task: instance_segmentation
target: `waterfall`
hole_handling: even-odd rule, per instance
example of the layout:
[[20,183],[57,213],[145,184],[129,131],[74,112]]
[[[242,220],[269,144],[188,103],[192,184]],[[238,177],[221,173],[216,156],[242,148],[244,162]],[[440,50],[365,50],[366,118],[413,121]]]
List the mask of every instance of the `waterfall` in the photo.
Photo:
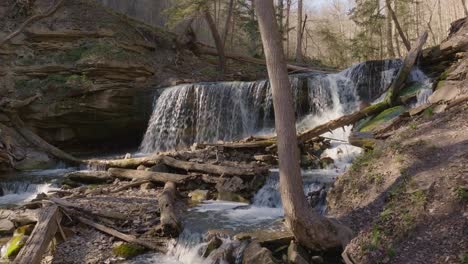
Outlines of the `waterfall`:
[[[156,100],[152,116],[140,147],[140,152],[147,153],[185,148],[195,143],[238,140],[253,135],[274,133],[274,118],[271,88],[267,80],[251,82],[228,82],[187,84],[166,88]],[[339,73],[333,74],[310,73],[290,76],[290,80],[295,101],[296,116],[299,130],[305,124],[310,125],[308,121],[302,121],[312,116],[318,117],[338,107],[340,112],[334,111],[338,115],[349,113],[356,109],[360,100],[371,101],[380,96],[388,86],[401,65],[401,60],[386,60],[367,62],[355,65]]]

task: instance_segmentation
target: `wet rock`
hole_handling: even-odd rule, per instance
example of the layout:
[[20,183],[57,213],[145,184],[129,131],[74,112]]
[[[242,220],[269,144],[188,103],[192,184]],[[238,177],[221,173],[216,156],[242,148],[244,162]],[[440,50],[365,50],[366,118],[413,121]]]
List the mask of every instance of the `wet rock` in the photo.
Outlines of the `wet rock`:
[[285,245],[288,246],[294,237],[290,231],[286,230],[256,230],[258,231],[238,233],[233,237],[238,240],[254,240],[260,244],[261,246],[265,246],[271,248],[280,247]]
[[238,194],[231,192],[219,192],[217,198],[217,200],[229,201],[245,203],[249,203],[249,200]]
[[107,171],[76,171],[74,172],[66,173],[65,178],[70,180],[73,181],[83,183],[90,184],[109,183],[113,181],[113,179]]
[[237,193],[241,192],[247,188],[247,185],[245,185],[242,179],[236,176],[236,177],[227,178],[223,178],[220,180],[216,186],[216,188],[220,193],[223,192],[228,192]]
[[324,259],[320,256],[313,256],[311,259],[311,263],[316,264],[322,264],[324,263]]
[[132,155],[130,153],[126,153],[124,157],[124,159],[128,159],[132,158]]
[[311,155],[301,155],[301,158],[300,163],[302,167],[315,167],[316,162],[316,158],[315,158]]
[[163,164],[159,164],[152,166],[149,170],[149,171],[156,172],[161,172],[168,173],[169,171],[169,170],[168,166],[167,166]]
[[332,158],[328,157],[324,157],[320,159],[320,167],[323,168],[327,168],[332,165],[334,164],[334,160]]
[[0,236],[6,235],[10,235],[13,234],[14,228],[14,223],[6,219],[1,219],[0,222]]
[[259,243],[257,242],[251,242],[246,248],[244,252],[243,261],[244,264],[275,264],[280,262],[274,258],[271,251],[265,248],[261,247]]
[[135,244],[123,243],[116,243],[112,250],[113,254],[119,257],[121,257],[127,259],[134,257],[141,254],[145,252],[145,248],[141,246]]
[[207,240],[211,240],[212,238],[216,236],[217,237],[228,238],[233,236],[233,232],[231,230],[221,229],[211,229],[207,231],[207,235],[206,238]]
[[191,198],[191,201],[196,202],[201,202],[208,199],[208,190],[195,190],[191,192],[187,196]]
[[52,159],[46,154],[45,153],[36,151],[32,149],[28,149],[26,153],[26,157],[22,160],[14,164],[15,169],[23,171],[30,170],[47,169],[52,167],[55,165],[55,161]]
[[208,243],[202,255],[205,258],[209,256],[214,250],[219,248],[222,244],[223,242],[221,239],[216,236],[214,236]]
[[310,191],[307,195],[307,198],[309,205],[313,208],[317,207],[323,201],[325,201],[326,195],[326,191],[325,186],[321,185],[323,186],[318,190],[311,192]]
[[290,245],[288,248],[288,263],[291,264],[308,264],[309,262],[310,257],[307,251],[301,246],[294,241],[291,241]]
[[254,155],[254,159],[257,161],[266,162],[264,163],[272,164],[276,164],[276,157],[272,155]]

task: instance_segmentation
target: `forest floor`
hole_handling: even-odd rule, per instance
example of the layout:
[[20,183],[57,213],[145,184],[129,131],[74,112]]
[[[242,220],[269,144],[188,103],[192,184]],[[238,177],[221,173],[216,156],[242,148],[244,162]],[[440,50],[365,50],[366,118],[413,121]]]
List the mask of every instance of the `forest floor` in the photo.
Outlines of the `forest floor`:
[[397,130],[393,135],[373,150],[356,159],[351,169],[337,181],[328,198],[331,214],[338,217],[354,230],[358,234],[348,247],[346,253],[356,263],[468,263],[468,257],[468,126],[468,105],[464,104],[439,114],[428,111]]

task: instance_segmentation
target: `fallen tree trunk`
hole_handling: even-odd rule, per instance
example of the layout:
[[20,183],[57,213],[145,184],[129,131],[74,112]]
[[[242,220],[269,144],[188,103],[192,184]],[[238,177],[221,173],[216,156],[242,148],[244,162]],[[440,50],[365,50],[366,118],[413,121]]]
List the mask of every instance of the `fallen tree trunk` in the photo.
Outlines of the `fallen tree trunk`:
[[100,183],[104,183],[109,182],[113,179],[107,171],[75,171],[77,172],[72,172],[65,174],[65,177],[73,181],[91,184]]
[[117,193],[124,190],[142,185],[142,184],[152,182],[149,180],[142,180],[140,181],[135,182],[128,184],[127,184],[112,191],[110,192],[113,193]]
[[181,232],[182,228],[180,221],[177,216],[175,209],[176,186],[174,182],[167,182],[164,187],[163,191],[158,197],[158,202],[160,209],[160,226],[162,231],[165,236],[176,237]]
[[232,142],[221,144],[217,143],[205,144],[198,144],[201,146],[213,146],[227,148],[232,149],[236,149],[257,148],[261,148],[270,146],[276,143],[276,139],[267,139],[263,140],[248,142]]
[[55,157],[61,160],[75,164],[81,164],[82,162],[80,159],[76,158],[52,145],[47,142],[33,132],[27,128],[23,122],[16,113],[10,113],[9,116],[11,122],[16,130],[28,141],[32,144]]
[[54,197],[50,197],[49,200],[59,206],[66,209],[74,209],[83,213],[84,213],[98,217],[99,217],[122,220],[127,220],[126,216],[122,214],[110,211],[103,211],[105,210],[97,211],[92,211],[82,207],[69,202],[63,199],[58,198]]
[[219,175],[242,176],[250,176],[263,173],[267,171],[267,170],[263,168],[245,167],[235,167],[223,166],[184,161],[178,160],[171,157],[165,156],[160,157],[163,164],[175,168],[182,169],[188,171],[200,172]]
[[31,235],[15,259],[13,263],[16,264],[21,264],[25,263],[36,264],[41,262],[43,255],[47,249],[50,242],[54,236],[58,229],[62,216],[62,215],[57,206],[53,205],[44,208],[40,215],[37,223]]
[[154,172],[138,170],[132,170],[115,168],[111,168],[107,171],[111,174],[110,175],[114,177],[132,180],[134,179],[141,180],[149,180],[154,182],[163,183],[172,182],[179,183],[183,183],[192,176],[188,175],[176,174],[170,173]]
[[79,221],[98,230],[103,232],[120,239],[129,243],[137,244],[149,249],[164,253],[168,252],[165,245],[159,245],[146,241],[136,238],[135,236],[122,233],[116,230],[98,223],[92,221],[86,218],[77,216],[79,217],[76,217]]
[[86,160],[85,163],[90,164],[88,165],[93,166],[104,167],[104,169],[113,168],[136,168],[140,165],[151,166],[153,166],[160,163],[159,159],[159,155],[149,155],[151,156],[136,158],[123,159],[109,160]]
[[[225,53],[225,57],[231,59],[240,61],[263,65],[266,65],[266,61],[264,60],[238,54],[230,53]],[[336,70],[319,68],[312,68],[297,66],[298,65],[287,64],[287,69],[292,71],[299,72],[311,72],[311,71],[323,73],[329,73],[336,72]],[[200,46],[202,45],[198,45],[198,52],[209,55],[218,56],[218,52],[214,49],[206,46],[206,45]]]

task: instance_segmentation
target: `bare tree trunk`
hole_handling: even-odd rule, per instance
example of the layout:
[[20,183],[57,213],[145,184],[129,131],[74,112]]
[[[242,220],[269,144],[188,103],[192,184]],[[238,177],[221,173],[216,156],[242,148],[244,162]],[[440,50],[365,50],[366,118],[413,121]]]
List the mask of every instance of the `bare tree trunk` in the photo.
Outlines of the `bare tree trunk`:
[[468,10],[466,4],[466,0],[461,0],[464,11],[465,16],[468,16]]
[[400,36],[405,46],[408,51],[411,49],[411,45],[409,41],[405,35],[401,27],[397,17],[395,13],[391,7],[390,0],[386,0],[386,3],[387,9],[389,12],[394,22]]
[[303,62],[302,47],[302,26],[303,6],[303,0],[298,0],[298,13],[296,29],[297,33],[296,53],[296,61],[299,62]]
[[220,36],[217,28],[213,18],[207,7],[204,11],[205,18],[208,24],[213,38],[215,42],[216,48],[218,52],[219,65],[221,74],[225,74],[225,66],[226,62],[223,42]]
[[386,24],[387,28],[386,27],[387,45],[387,54],[388,56],[393,58],[395,57],[395,53],[393,43],[393,30],[392,19],[390,13],[387,8]]
[[307,203],[304,193],[301,173],[299,165],[299,153],[296,134],[295,117],[293,106],[293,98],[286,67],[281,40],[274,14],[274,8],[272,0],[256,0],[256,9],[266,58],[269,77],[272,89],[278,145],[278,154],[280,166],[280,179],[281,197],[285,213],[286,223],[299,243],[309,248],[319,250],[332,248],[345,245],[350,239],[350,230],[333,222],[313,211]]
[[289,39],[290,25],[290,12],[291,8],[292,0],[287,0],[286,15],[286,20],[285,25],[286,23],[286,58],[289,58],[290,43]]
[[[225,24],[225,27],[223,35],[223,47],[227,46],[226,45],[227,38],[231,22],[232,18],[234,4],[234,0],[230,0],[228,8],[228,12]],[[234,31],[231,33],[234,34]]]

